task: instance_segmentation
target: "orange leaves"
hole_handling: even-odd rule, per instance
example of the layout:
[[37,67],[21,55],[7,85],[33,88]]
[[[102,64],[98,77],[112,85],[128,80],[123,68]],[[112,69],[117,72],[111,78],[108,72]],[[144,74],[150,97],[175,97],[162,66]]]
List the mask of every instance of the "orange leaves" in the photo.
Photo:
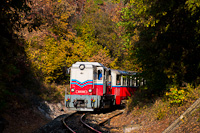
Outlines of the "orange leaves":
[[97,53],[90,58],[89,57],[88,61],[95,62],[99,62],[106,66],[107,67],[112,67],[112,68],[116,67],[116,60],[114,60],[114,59],[110,57],[109,52],[109,50],[107,50],[104,48],[105,49],[101,49],[97,52],[99,53]]

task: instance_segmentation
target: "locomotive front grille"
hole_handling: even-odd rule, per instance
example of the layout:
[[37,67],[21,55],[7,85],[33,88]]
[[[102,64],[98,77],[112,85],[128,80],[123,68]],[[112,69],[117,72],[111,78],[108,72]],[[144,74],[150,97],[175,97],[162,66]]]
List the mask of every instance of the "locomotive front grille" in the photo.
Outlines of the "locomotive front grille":
[[78,104],[84,104],[85,103],[84,100],[77,100]]
[[74,103],[74,107],[78,108],[83,107],[87,107],[87,102],[84,100],[75,100]]

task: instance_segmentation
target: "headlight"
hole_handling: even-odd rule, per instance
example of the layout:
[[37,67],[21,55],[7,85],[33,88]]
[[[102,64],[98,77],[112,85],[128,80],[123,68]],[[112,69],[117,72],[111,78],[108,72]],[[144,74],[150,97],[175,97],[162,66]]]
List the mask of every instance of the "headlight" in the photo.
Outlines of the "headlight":
[[80,64],[79,68],[81,69],[79,70],[84,70],[85,66],[84,64]]
[[88,92],[91,93],[92,91],[92,89],[89,89]]
[[71,92],[74,92],[76,90],[73,88],[72,87]]

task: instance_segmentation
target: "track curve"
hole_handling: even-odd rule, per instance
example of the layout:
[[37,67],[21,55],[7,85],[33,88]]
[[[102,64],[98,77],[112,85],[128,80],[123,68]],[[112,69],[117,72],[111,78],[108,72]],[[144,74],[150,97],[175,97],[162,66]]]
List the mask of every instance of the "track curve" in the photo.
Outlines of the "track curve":
[[103,133],[99,131],[90,126],[86,123],[83,121],[83,119],[85,116],[85,115],[84,113],[81,117],[81,119],[80,119],[82,123],[83,124],[87,127],[92,131],[98,133]]
[[[95,133],[110,132],[108,131],[107,131],[103,128],[105,123],[109,122],[112,118],[119,115],[123,113],[123,111],[117,110],[114,111],[106,114],[108,116],[104,116],[103,119],[99,116],[102,116],[97,114],[96,115],[88,113],[77,112],[73,113],[72,114],[67,116],[67,114],[63,119],[63,123],[68,130],[69,132],[76,133]],[[99,121],[95,121],[97,122],[96,124],[92,123],[91,122],[91,116],[93,119],[95,115],[96,120],[100,118],[101,119],[103,120]],[[88,118],[89,116],[89,120]],[[93,128],[92,126],[93,124]]]
[[70,131],[68,132],[75,133],[95,133],[93,132],[98,133],[102,133],[102,132],[97,130],[90,126],[86,123],[83,121],[85,120],[83,120],[86,115],[87,114],[80,114],[76,112],[72,114],[67,116],[67,115],[64,117],[62,121],[63,121],[63,123],[68,130]]

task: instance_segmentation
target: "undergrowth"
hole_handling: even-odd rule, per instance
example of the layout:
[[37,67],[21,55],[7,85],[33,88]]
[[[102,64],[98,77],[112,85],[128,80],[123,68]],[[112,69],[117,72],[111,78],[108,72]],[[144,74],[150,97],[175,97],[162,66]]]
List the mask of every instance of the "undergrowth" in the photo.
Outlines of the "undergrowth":
[[58,85],[54,83],[50,84],[44,84],[43,88],[41,90],[40,97],[46,101],[51,102],[59,102],[64,100],[65,93],[66,89],[70,86],[68,85]]
[[179,88],[176,86],[171,87],[162,97],[156,97],[151,94],[146,90],[142,89],[138,91],[135,92],[134,96],[128,98],[127,105],[127,112],[130,113],[130,112],[134,114],[133,115],[137,116],[139,114],[144,114],[148,113],[151,114],[147,117],[151,117],[150,119],[158,120],[162,120],[168,117],[170,117],[170,115],[178,116],[184,112],[186,108],[188,108],[195,100],[199,98],[200,94],[200,86],[199,86],[195,88],[191,85],[189,84],[185,87],[181,87]]
[[184,103],[189,102],[192,100],[197,99],[199,96],[198,89],[193,86],[189,84],[185,87],[171,86],[173,87],[171,87],[167,93],[166,91],[166,95],[168,102],[169,100],[170,105],[173,105],[182,106]]

